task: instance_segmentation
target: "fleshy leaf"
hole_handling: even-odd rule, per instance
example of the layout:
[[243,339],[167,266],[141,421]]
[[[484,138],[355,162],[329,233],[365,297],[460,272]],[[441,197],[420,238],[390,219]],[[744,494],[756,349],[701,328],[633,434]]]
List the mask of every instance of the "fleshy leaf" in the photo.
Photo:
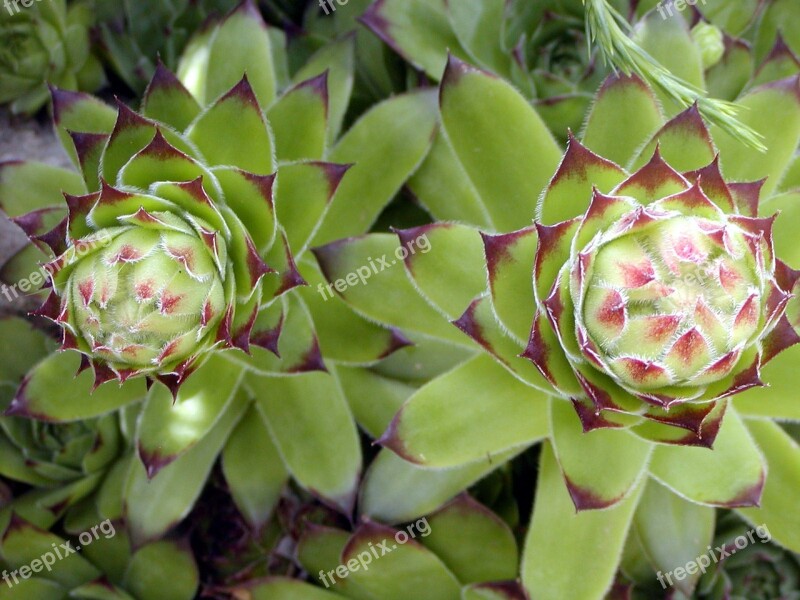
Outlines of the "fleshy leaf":
[[446,565],[462,584],[509,580],[516,576],[518,563],[518,549],[513,533],[507,524],[484,506],[466,494],[462,494],[428,518],[429,534],[421,538],[420,542],[435,553]]
[[800,547],[800,516],[795,508],[793,501],[796,497],[797,482],[800,478],[800,447],[778,424],[760,420],[749,420],[745,424],[765,457],[768,467],[767,479],[759,508],[744,508],[737,511],[755,525],[765,524],[777,542],[794,552],[798,552]]
[[[379,442],[410,462],[429,467],[444,468],[465,465],[512,449],[530,445],[547,435],[548,431],[546,400],[541,393],[521,383],[507,373],[489,357],[480,355],[423,387],[409,399]],[[469,405],[463,402],[464,397],[471,397]]]
[[142,114],[146,117],[169,124],[179,131],[185,131],[190,124],[201,112],[201,108],[197,101],[174,74],[166,68],[163,64],[159,63],[144,95],[142,106]]
[[605,429],[584,432],[582,424],[571,403],[560,399],[551,399],[550,408],[553,446],[573,502],[578,511],[605,508],[619,503],[636,487],[644,472],[651,452],[651,444],[638,439],[625,430]]
[[[603,597],[614,579],[627,535],[641,491],[641,486],[616,506],[604,511],[586,511],[576,514],[551,445],[546,443],[542,451],[532,524],[527,535],[522,562],[522,580],[525,588],[532,598],[543,600],[561,600],[566,597],[575,600],[593,600]],[[588,548],[603,548],[603,552],[587,552]]]
[[377,105],[364,115],[344,136],[329,153],[327,160],[341,164],[355,164],[343,182],[314,241],[318,245],[344,237],[361,234],[367,231],[381,212],[423,160],[431,145],[436,124],[435,96],[429,90],[393,97]]
[[456,494],[479,480],[515,455],[517,451],[511,451],[499,454],[489,459],[450,469],[426,469],[404,460],[389,450],[384,448],[370,464],[362,483],[359,505],[363,515],[388,523],[398,523],[405,522],[418,518],[435,510]]
[[361,466],[361,455],[355,424],[334,375],[318,372],[289,377],[268,378],[248,377],[248,384],[253,392],[272,438],[289,471],[300,484],[345,514],[352,513]]
[[231,404],[239,388],[243,375],[242,370],[234,368],[223,358],[212,356],[181,387],[175,399],[165,386],[153,386],[144,405],[139,422],[138,437],[138,453],[150,477],[155,476],[158,472],[197,444],[215,425]]
[[191,449],[150,479],[143,464],[137,460],[132,460],[124,489],[125,515],[133,543],[138,546],[161,537],[171,528],[187,516],[202,491],[211,470],[232,431],[245,412],[248,398],[240,392],[232,405],[223,414],[211,431]]
[[444,128],[456,154],[486,207],[496,227],[502,231],[513,230],[530,225],[534,217],[540,192],[544,189],[561,158],[561,151],[550,132],[530,104],[510,84],[455,59],[451,58],[442,83],[440,101]]
[[793,157],[800,140],[800,76],[758,87],[736,103],[743,107],[740,117],[743,123],[764,136],[764,143],[769,150],[764,153],[755,153],[747,147],[716,127],[712,128],[712,134],[720,152],[722,168],[725,178],[737,181],[755,181],[767,177],[763,192],[767,198],[778,186]]
[[766,465],[761,454],[738,414],[729,408],[723,421],[713,449],[704,448],[660,445],[655,449],[650,469],[656,479],[681,496],[701,504],[726,507],[745,507],[757,505],[760,501],[766,477]]
[[[634,530],[643,549],[655,569],[659,572],[670,572],[678,565],[684,565],[705,553],[714,536],[715,510],[686,500],[676,495],[653,480],[648,480],[634,516]],[[674,583],[688,598],[701,573],[698,572]]]
[[[642,80],[635,76],[628,77],[620,74],[610,76],[602,86],[589,116],[582,140],[585,146],[600,156],[624,167],[628,166],[637,152],[663,124],[660,108],[652,91]],[[626,135],[618,135],[623,130]]]
[[267,114],[275,138],[276,154],[279,161],[288,161],[306,159],[323,159],[327,142],[329,99],[328,93],[327,72],[325,74],[301,83],[286,92],[269,110]]

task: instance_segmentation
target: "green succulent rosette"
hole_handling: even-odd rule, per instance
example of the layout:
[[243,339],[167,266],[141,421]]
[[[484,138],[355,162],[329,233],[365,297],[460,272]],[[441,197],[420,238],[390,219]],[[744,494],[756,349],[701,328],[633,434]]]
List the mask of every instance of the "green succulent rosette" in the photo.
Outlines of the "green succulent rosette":
[[461,494],[432,514],[393,528],[368,520],[359,524],[351,531],[331,523],[318,524],[310,519],[300,525],[295,545],[295,559],[309,581],[278,576],[252,580],[232,588],[233,593],[256,600],[301,598],[313,600],[356,599],[374,597],[389,600],[413,597],[423,600],[523,600],[527,597],[517,579],[519,551],[514,533],[502,519],[467,494]]
[[[353,312],[329,290],[308,246],[366,232],[428,152],[436,125],[435,99],[429,90],[398,96],[376,106],[340,136],[353,82],[352,39],[339,40],[315,53],[299,70],[289,71],[254,3],[246,2],[221,21],[209,24],[190,41],[175,76],[164,66],[158,68],[138,112],[122,104],[113,108],[88,95],[56,90],[53,97],[55,125],[78,172],[15,160],[0,165],[0,200],[5,211],[35,242],[14,256],[5,270],[13,274],[32,273],[44,261],[50,274],[49,297],[38,312],[61,328],[62,352],[44,357],[25,377],[6,413],[57,422],[94,418],[144,400],[131,442],[136,450],[120,491],[131,536],[137,545],[158,538],[188,515],[218,457],[238,508],[254,527],[265,524],[289,478],[344,514],[352,513],[362,466],[361,445],[354,415],[370,431],[385,426],[400,402],[436,369],[421,366],[425,353],[443,353],[410,346],[412,341]],[[463,358],[463,352],[436,362],[444,368]]]
[[749,125],[766,138],[768,151],[762,156],[716,128],[709,129],[695,107],[666,120],[654,93],[637,77],[611,76],[599,90],[580,140],[572,135],[565,153],[523,96],[504,81],[452,58],[439,91],[444,137],[409,184],[423,205],[441,222],[389,235],[372,235],[315,250],[328,279],[334,281],[365,257],[426,234],[433,250],[405,258],[406,274],[381,291],[402,299],[399,311],[354,288],[341,294],[360,313],[408,332],[422,331],[457,345],[471,342],[483,352],[420,388],[404,405],[379,441],[385,447],[368,474],[366,485],[403,470],[395,460],[457,478],[466,468],[493,467],[544,439],[532,521],[522,562],[522,580],[529,594],[539,598],[602,598],[611,585],[632,531],[663,573],[700,555],[713,536],[715,507],[733,508],[752,523],[767,523],[777,542],[790,549],[800,548],[800,524],[787,502],[796,494],[800,449],[775,420],[800,421],[792,391],[792,371],[800,339],[798,315],[798,254],[792,243],[798,204],[790,173],[800,137],[800,81],[796,75],[753,88],[739,99]]
[[0,593],[2,600],[62,600],[68,598],[87,600],[102,598],[110,600],[190,600],[196,597],[199,580],[197,565],[191,551],[183,541],[167,539],[149,543],[136,549],[132,548],[128,534],[121,521],[101,520],[70,523],[66,530],[56,533],[40,527],[14,514],[3,528],[0,540],[0,563],[5,577]]
[[203,0],[199,2],[187,0],[171,0],[163,1],[145,0],[137,1],[93,0],[97,12],[98,52],[110,67],[132,90],[141,95],[154,75],[160,59],[169,69],[175,69],[186,45],[196,31],[212,16],[222,16],[235,8],[238,3],[234,0]]
[[[579,0],[550,0],[532,3],[523,1],[482,0],[448,3],[443,0],[430,1],[378,0],[372,4],[361,21],[412,65],[437,82],[441,79],[449,53],[492,72],[513,84],[534,103],[548,126],[560,136],[565,135],[568,128],[578,129],[590,105],[595,90],[609,72],[588,47],[583,3]],[[632,9],[625,0],[612,3],[627,15]]]
[[13,114],[33,114],[49,100],[48,84],[67,89],[93,91],[99,88],[105,80],[99,61],[90,54],[89,27],[94,23],[90,6],[85,3],[75,3],[68,8],[65,0],[49,0],[45,2],[37,2],[27,8],[18,4],[8,4],[0,13],[0,104],[9,104]]

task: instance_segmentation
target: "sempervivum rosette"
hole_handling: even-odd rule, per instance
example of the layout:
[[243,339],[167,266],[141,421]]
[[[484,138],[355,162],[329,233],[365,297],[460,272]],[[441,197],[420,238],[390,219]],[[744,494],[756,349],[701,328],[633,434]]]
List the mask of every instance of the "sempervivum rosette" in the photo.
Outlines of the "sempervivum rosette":
[[[375,485],[402,471],[401,459],[451,482],[509,459],[533,443],[545,440],[522,573],[527,591],[536,598],[602,599],[614,580],[623,550],[639,556],[665,573],[703,553],[712,539],[716,506],[734,508],[752,523],[766,523],[780,544],[800,549],[800,524],[787,503],[796,492],[800,450],[786,432],[770,419],[800,421],[791,374],[799,351],[798,274],[784,262],[800,259],[791,241],[797,224],[790,218],[800,207],[787,175],[800,139],[800,83],[796,76],[753,89],[739,102],[751,108],[745,119],[768,143],[765,155],[748,149],[717,128],[711,132],[694,106],[666,122],[654,94],[640,79],[615,75],[601,87],[580,140],[572,135],[564,152],[524,97],[502,80],[453,59],[440,88],[441,117],[448,144],[435,157],[436,168],[423,168],[413,179],[420,201],[442,222],[398,233],[398,239],[375,235],[316,250],[327,276],[333,281],[381,247],[390,249],[426,233],[432,251],[406,257],[407,281],[398,276],[386,292],[402,299],[403,312],[390,309],[354,289],[342,293],[351,306],[372,318],[413,332],[425,328],[429,335],[457,346],[468,342],[485,351],[424,386],[405,403],[380,441],[385,448],[366,477],[364,497],[369,505]],[[700,573],[685,580],[688,591]],[[593,574],[576,580],[576,571]]]
[[[605,195],[595,189],[586,214],[552,226],[538,225],[534,275],[537,310],[526,355],[564,397],[572,398],[585,431],[631,423],[614,415],[642,416],[689,431],[673,441],[712,446],[725,408],[716,402],[760,384],[760,367],[780,352],[791,326],[783,317],[790,295],[777,282],[771,220],[739,215],[735,202],[746,202],[721,179],[717,164],[683,176],[669,166],[657,151],[652,161]],[[560,182],[576,178],[573,168],[615,169],[572,139],[566,158],[548,192],[557,195]],[[576,505],[595,503],[576,492]],[[489,238],[488,249],[504,240]]]
[[[367,369],[411,343],[395,330],[367,321],[328,293],[308,245],[366,231],[427,152],[436,123],[434,96],[426,91],[397,96],[374,107],[339,138],[353,83],[352,39],[339,40],[321,50],[289,78],[279,32],[266,26],[253,2],[245,2],[224,19],[201,29],[189,44],[177,76],[159,66],[138,112],[120,103],[115,109],[90,96],[59,90],[53,92],[55,124],[78,173],[33,163],[10,162],[0,165],[0,194],[5,212],[42,248],[49,277],[49,296],[38,313],[59,325],[64,352],[44,357],[25,377],[6,414],[52,421],[89,419],[145,398],[133,441],[137,454],[123,480],[125,514],[137,543],[156,539],[188,514],[219,455],[236,504],[255,529],[266,523],[289,477],[344,514],[352,511],[361,465],[360,441],[348,400],[377,396],[396,401],[379,387],[411,376],[402,365],[384,378]],[[5,272],[20,275],[37,271],[33,245],[13,257]],[[357,405],[360,415],[372,416],[368,408]],[[392,152],[389,167],[382,152]]]

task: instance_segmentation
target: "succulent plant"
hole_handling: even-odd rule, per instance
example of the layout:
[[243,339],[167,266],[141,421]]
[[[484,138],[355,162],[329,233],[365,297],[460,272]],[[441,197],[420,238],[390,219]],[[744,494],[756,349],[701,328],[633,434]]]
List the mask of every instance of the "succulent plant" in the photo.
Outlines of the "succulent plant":
[[[532,100],[552,130],[565,137],[568,127],[579,128],[597,87],[609,72],[597,59],[596,53],[588,51],[583,3],[579,0],[550,0],[535,3],[520,1],[505,2],[501,0],[448,3],[443,0],[430,1],[376,0],[361,19],[378,36],[414,66],[436,81],[441,78],[449,51],[463,60],[473,62],[514,84],[524,95]],[[626,0],[622,0],[620,8],[627,14],[631,9]]]
[[85,3],[76,3],[68,8],[65,0],[54,0],[45,2],[38,2],[28,7],[20,6],[18,2],[6,2],[0,16],[0,104],[9,104],[12,112],[16,114],[32,114],[39,110],[49,99],[48,84],[71,90],[95,91],[106,81],[99,61],[90,54],[89,29],[94,20],[90,6]]
[[357,599],[371,597],[392,600],[413,597],[422,600],[522,600],[526,597],[516,578],[519,555],[516,539],[510,529],[499,517],[467,495],[461,495],[433,514],[416,520],[399,528],[391,528],[372,521],[361,522],[353,532],[327,524],[305,523],[296,548],[297,559],[314,584],[282,577],[270,577],[233,588],[234,597],[283,600],[294,598],[329,600],[345,598]]
[[[695,106],[665,122],[654,94],[638,77],[613,76],[601,87],[580,141],[572,136],[565,155],[524,97],[504,81],[452,58],[440,88],[441,118],[446,137],[410,183],[420,200],[441,223],[387,235],[373,235],[315,250],[328,280],[336,280],[366,257],[406,243],[425,232],[432,252],[405,258],[407,280],[399,275],[392,282],[402,313],[355,288],[341,294],[357,310],[375,320],[412,332],[423,329],[454,342],[443,316],[486,351],[420,388],[404,405],[378,443],[419,468],[458,469],[488,461],[498,464],[531,444],[545,440],[521,576],[534,598],[601,598],[612,583],[633,520],[650,543],[656,530],[665,533],[659,543],[676,551],[657,554],[658,568],[666,572],[701,554],[713,535],[714,506],[733,507],[750,522],[768,525],[780,545],[800,549],[800,524],[786,502],[795,493],[800,447],[771,419],[800,420],[792,395],[791,366],[799,354],[798,273],[775,257],[797,264],[792,217],[800,207],[797,196],[784,187],[800,138],[800,78],[795,76],[752,89],[739,100],[747,124],[763,136],[769,149],[764,155],[750,149],[716,127],[710,132]],[[677,522],[666,532],[659,528],[667,513]],[[789,213],[776,221],[771,215],[782,208]],[[373,466],[372,479],[384,468]]]
[[[352,46],[346,39],[316,53],[292,81],[285,81],[279,52],[253,3],[245,2],[225,19],[198,32],[182,58],[178,77],[159,66],[138,113],[120,103],[115,109],[88,95],[54,91],[55,124],[79,171],[75,173],[38,164],[11,161],[0,166],[0,197],[7,213],[41,246],[52,277],[50,295],[39,312],[61,327],[64,352],[44,357],[25,378],[6,414],[55,421],[94,418],[144,399],[133,442],[137,455],[126,472],[121,494],[132,539],[138,545],[158,538],[189,513],[218,457],[236,503],[252,526],[264,525],[289,477],[345,514],[352,510],[362,462],[360,443],[349,402],[392,396],[394,379],[410,379],[417,373],[415,348],[404,352],[396,372],[385,378],[366,369],[411,343],[395,331],[367,321],[327,291],[308,245],[366,232],[429,149],[436,122],[435,102],[429,90],[396,97],[374,107],[340,138],[339,131],[352,85]],[[15,257],[14,273],[36,269],[33,247]],[[368,420],[375,406],[353,409]]]
[[3,534],[0,540],[0,564],[3,568],[0,596],[3,600],[63,600],[70,598],[88,600],[98,598],[113,600],[192,600],[199,584],[197,566],[191,553],[183,542],[162,539],[133,550],[122,523],[109,520],[91,522],[86,529],[66,532],[62,535],[45,530],[15,515],[2,528]]
[[234,0],[171,0],[163,1],[143,0],[137,1],[93,0],[99,17],[97,25],[100,55],[122,81],[140,96],[155,73],[159,59],[170,69],[175,69],[183,51],[193,34],[211,16],[221,16],[233,9],[239,3]]

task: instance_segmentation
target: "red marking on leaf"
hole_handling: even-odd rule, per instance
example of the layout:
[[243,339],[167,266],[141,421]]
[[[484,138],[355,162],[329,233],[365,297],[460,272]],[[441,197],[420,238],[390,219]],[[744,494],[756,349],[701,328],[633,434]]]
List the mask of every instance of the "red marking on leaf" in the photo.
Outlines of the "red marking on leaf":
[[680,233],[673,240],[672,248],[675,254],[680,260],[697,264],[702,264],[708,259],[708,253],[703,249],[697,245],[692,235],[688,233]]
[[622,272],[625,287],[629,289],[634,289],[642,287],[655,280],[656,276],[654,268],[652,263],[648,258],[639,263],[617,263]]
[[[541,313],[537,313],[532,328],[528,344],[524,352],[520,356],[529,360],[533,363],[545,379],[550,382],[554,387],[558,385],[549,367],[548,356],[551,350],[545,342],[541,332],[541,325],[542,317]],[[480,338],[476,338],[462,326],[457,323],[455,323],[460,329],[481,343]],[[480,330],[476,333],[480,334]],[[483,342],[482,345],[487,346]]]
[[605,367],[601,359],[600,353],[595,343],[590,338],[584,327],[578,325],[576,333],[579,346],[582,352],[587,359],[599,369],[604,369]]
[[735,366],[742,354],[742,349],[734,349],[715,362],[703,372],[704,375],[717,376],[723,376],[728,374]]
[[690,365],[699,357],[709,350],[706,340],[696,328],[692,328],[681,336],[673,345],[669,352],[669,356],[677,358],[685,365]]
[[694,403],[689,402],[668,410],[656,407],[648,410],[644,416],[650,420],[690,431],[696,436],[701,436],[703,432],[703,427],[707,418],[716,408],[716,402]]
[[744,279],[741,274],[725,265],[725,263],[719,263],[718,273],[719,279],[721,285],[729,294],[733,294]]
[[135,291],[136,299],[140,301],[144,301],[149,300],[153,298],[155,294],[155,283],[152,279],[138,283],[135,287]]
[[51,249],[54,254],[57,255],[64,253],[67,249],[68,216],[61,221],[51,230],[41,235],[34,236],[30,239],[35,242],[41,242]]
[[719,154],[717,154],[712,162],[704,168],[686,173],[685,176],[690,180],[697,181],[706,200],[715,201],[720,204],[714,205],[728,213],[733,213],[735,209],[735,204],[733,195],[728,185],[723,178],[720,167]]
[[588,433],[595,430],[602,429],[618,429],[624,426],[610,421],[603,416],[602,411],[597,411],[595,407],[591,405],[590,401],[586,400],[585,403],[578,399],[572,399],[573,406],[581,422],[582,428],[584,433]]
[[220,98],[218,102],[220,104],[230,100],[234,100],[240,102],[261,114],[261,108],[256,95],[252,87],[246,74],[243,77],[233,88]]
[[662,380],[667,373],[663,367],[651,361],[647,361],[634,358],[621,358],[617,360],[625,369],[629,378],[635,382],[644,385]]
[[799,343],[800,343],[800,335],[792,325],[787,316],[783,315],[778,321],[777,325],[765,338],[763,342],[763,364],[767,364],[783,351]]
[[231,332],[233,316],[233,307],[229,306],[227,309],[218,329],[216,341],[223,342],[224,346],[229,348],[232,347],[232,341]]
[[760,315],[760,306],[758,302],[759,298],[758,294],[751,294],[745,301],[736,316],[734,322],[734,327],[736,328],[744,326],[755,327],[759,321]]
[[276,174],[264,175],[259,175],[245,171],[240,171],[241,175],[257,188],[260,196],[272,210],[274,206],[273,193],[274,195],[274,185],[276,178]]
[[622,496],[611,498],[604,498],[600,496],[594,491],[588,488],[579,485],[574,482],[565,474],[564,477],[570,496],[577,511],[580,512],[588,510],[596,510],[608,508],[616,504],[622,500]]
[[731,183],[727,184],[737,207],[743,215],[754,218],[758,215],[760,201],[761,191],[767,180],[766,178],[756,182],[742,183]]
[[[481,232],[490,283],[494,284],[499,268],[503,264],[513,259],[510,250],[520,239],[536,234],[536,228],[532,226],[508,234],[492,235]],[[533,267],[533,257],[531,257],[531,267]]]
[[279,345],[280,336],[283,329],[285,318],[282,313],[278,323],[274,328],[258,331],[251,335],[250,343],[273,353],[276,357],[280,358]]
[[551,188],[565,180],[576,180],[585,183],[589,177],[589,168],[594,167],[599,167],[611,170],[615,170],[624,176],[624,171],[616,164],[596,154],[580,143],[573,135],[569,130],[567,149],[554,177],[550,183]]
[[159,300],[159,312],[164,315],[172,314],[179,306],[181,301],[185,298],[185,294],[171,294],[166,290],[164,290]]
[[655,199],[657,191],[670,182],[689,188],[690,184],[684,177],[670,166],[662,157],[659,146],[657,146],[650,161],[617,187],[612,193],[623,196],[631,188],[640,188]]
[[[247,261],[251,279],[251,287],[254,288],[262,277],[267,274],[276,272],[262,260],[251,238],[249,236],[246,238],[247,248]],[[290,266],[294,266],[296,272],[293,260],[292,259]],[[288,244],[287,249],[288,252]]]
[[128,244],[124,244],[119,250],[110,260],[109,264],[115,265],[121,262],[124,263],[131,263],[141,259],[143,256],[142,252],[136,248]]
[[608,290],[606,297],[603,301],[595,315],[595,319],[604,325],[604,327],[612,329],[619,333],[623,330],[626,324],[627,320],[624,300],[619,292],[615,290]]
[[114,379],[117,379],[117,375],[103,362],[95,360],[92,365],[94,370],[95,378],[92,391],[94,391],[103,384]]
[[240,349],[249,355],[250,353],[250,343],[252,330],[259,312],[259,307],[255,306],[252,311],[246,322],[233,333],[232,345]]
[[84,306],[87,307],[90,303],[94,294],[95,284],[93,279],[90,278],[82,281],[78,284],[79,292],[83,301]]

